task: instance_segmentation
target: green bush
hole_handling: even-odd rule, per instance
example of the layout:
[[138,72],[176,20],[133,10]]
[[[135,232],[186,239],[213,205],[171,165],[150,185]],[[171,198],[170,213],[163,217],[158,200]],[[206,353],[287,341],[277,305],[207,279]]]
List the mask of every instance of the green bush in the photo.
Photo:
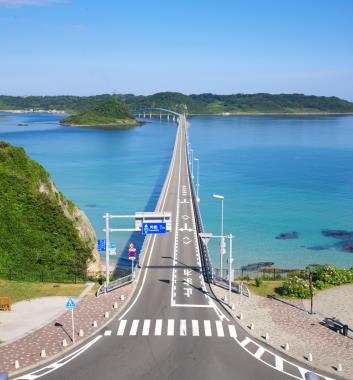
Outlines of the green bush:
[[261,286],[263,283],[263,279],[261,277],[257,277],[255,280],[255,283],[256,287],[261,287]]
[[293,276],[284,281],[282,288],[282,294],[289,297],[300,298],[306,298],[310,296],[310,292],[309,285],[307,281],[297,276]]
[[318,266],[315,271],[313,275],[314,282],[321,281],[324,283],[332,285],[340,285],[349,283],[353,282],[353,268],[347,269],[341,269],[336,267],[332,265],[324,265],[322,266]]

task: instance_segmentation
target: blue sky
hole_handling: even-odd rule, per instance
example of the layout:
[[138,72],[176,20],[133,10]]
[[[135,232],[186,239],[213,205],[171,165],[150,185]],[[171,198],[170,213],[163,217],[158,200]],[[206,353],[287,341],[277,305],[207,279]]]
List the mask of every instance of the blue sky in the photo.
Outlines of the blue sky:
[[263,92],[278,93],[300,93],[320,95],[333,95],[353,100],[353,0],[179,0],[175,1],[139,0],[0,0],[0,93],[18,95],[38,95],[69,94],[86,95],[111,92],[145,94],[168,90],[189,93],[209,92],[226,94]]

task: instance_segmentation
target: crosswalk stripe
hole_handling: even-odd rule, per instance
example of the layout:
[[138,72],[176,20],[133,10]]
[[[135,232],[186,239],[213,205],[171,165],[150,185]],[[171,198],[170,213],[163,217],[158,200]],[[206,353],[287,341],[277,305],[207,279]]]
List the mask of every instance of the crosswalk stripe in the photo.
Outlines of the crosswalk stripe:
[[162,333],[162,319],[157,319],[156,321],[155,330],[155,334],[156,336],[160,336]]
[[128,320],[121,320],[119,326],[117,334],[118,336],[122,336],[124,334],[125,328],[127,321]]
[[142,335],[145,336],[149,335],[150,326],[150,322],[152,322],[148,319],[144,321],[144,322],[143,328]]
[[138,326],[139,324],[139,320],[133,320],[130,331],[129,335],[135,336],[137,333]]
[[208,320],[204,320],[204,326],[205,332],[205,336],[212,336],[211,325],[210,321]]
[[186,320],[180,320],[180,336],[185,336],[187,335]]
[[234,338],[238,336],[237,335],[236,330],[234,325],[228,325],[228,326],[230,337]]
[[106,336],[111,336],[112,332],[111,330],[106,330],[104,334]]
[[173,319],[169,319],[168,322],[167,335],[170,336],[174,336],[174,321]]
[[224,337],[224,335],[223,326],[221,321],[218,320],[214,323],[216,323],[216,328],[218,337]]
[[193,336],[199,336],[199,325],[198,320],[192,320],[192,330]]

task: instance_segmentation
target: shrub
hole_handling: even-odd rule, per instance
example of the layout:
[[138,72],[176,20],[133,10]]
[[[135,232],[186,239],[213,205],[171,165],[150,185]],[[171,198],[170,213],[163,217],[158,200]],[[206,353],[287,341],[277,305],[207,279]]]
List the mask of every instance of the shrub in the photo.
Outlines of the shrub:
[[307,281],[297,276],[293,276],[295,277],[290,277],[286,280],[284,282],[282,288],[282,294],[289,297],[300,298],[306,298],[310,296],[310,292],[309,285]]
[[261,286],[263,283],[263,279],[261,277],[257,277],[255,280],[255,283],[256,287],[261,287]]

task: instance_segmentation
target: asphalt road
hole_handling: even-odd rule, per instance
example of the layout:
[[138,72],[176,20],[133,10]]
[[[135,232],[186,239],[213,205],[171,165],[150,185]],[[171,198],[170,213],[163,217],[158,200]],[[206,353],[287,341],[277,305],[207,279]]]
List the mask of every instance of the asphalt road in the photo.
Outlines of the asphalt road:
[[167,234],[149,237],[148,243],[139,279],[139,288],[130,305],[121,316],[102,331],[103,337],[87,350],[69,363],[42,378],[50,380],[76,379],[83,380],[91,379],[122,380],[162,380],[171,379],[216,380],[228,379],[247,380],[262,379],[273,380],[290,378],[260,361],[255,356],[261,356],[257,347],[248,349],[254,351],[252,356],[239,343],[244,342],[246,335],[212,296],[203,280],[199,250],[197,242],[187,163],[185,120],[181,120],[178,128],[175,147],[171,165],[158,206],[159,211],[172,211],[173,231]]

